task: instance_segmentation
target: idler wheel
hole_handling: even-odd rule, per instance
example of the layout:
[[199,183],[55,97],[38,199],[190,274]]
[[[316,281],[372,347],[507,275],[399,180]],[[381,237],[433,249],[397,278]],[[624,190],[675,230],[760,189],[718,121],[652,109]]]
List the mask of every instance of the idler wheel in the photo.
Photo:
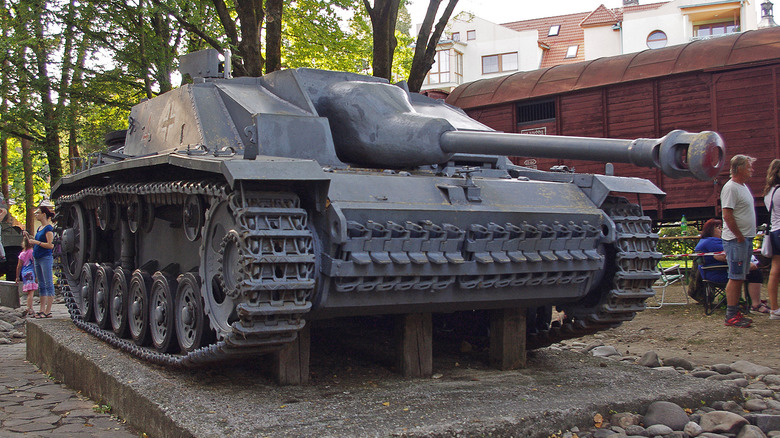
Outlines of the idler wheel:
[[176,281],[170,278],[161,271],[157,271],[152,277],[153,281],[151,291],[149,305],[149,313],[150,331],[152,343],[157,350],[164,353],[173,352],[178,346],[176,339],[174,300],[174,296],[177,286]]
[[112,329],[116,335],[122,338],[128,337],[129,331],[128,313],[127,308],[129,301],[129,287],[125,270],[120,267],[115,270],[111,284],[109,300],[109,312],[111,325]]
[[193,242],[200,238],[203,225],[205,221],[204,213],[205,211],[205,207],[202,198],[197,195],[191,195],[186,198],[182,211],[183,225],[185,235],[189,241]]
[[150,338],[149,309],[149,291],[152,285],[152,279],[149,274],[137,268],[133,273],[130,280],[128,291],[128,312],[127,316],[129,329],[131,336],[136,344],[140,346],[148,345]]
[[113,270],[110,266],[106,265],[99,266],[95,275],[94,298],[94,309],[95,319],[99,327],[104,329],[108,328],[110,323],[109,300],[111,284],[114,275]]
[[210,330],[204,309],[201,293],[201,285],[198,277],[192,273],[186,273],[179,276],[175,310],[177,339],[181,350],[190,352],[210,343],[213,339],[213,331]]
[[94,320],[93,305],[93,301],[94,285],[96,265],[94,264],[84,264],[82,267],[79,279],[78,289],[75,292],[76,303],[82,317],[85,322],[89,322]]
[[232,332],[232,323],[238,320],[236,308],[244,299],[235,287],[241,279],[233,277],[238,274],[239,266],[230,266],[230,263],[238,264],[239,259],[235,239],[237,225],[234,215],[227,201],[211,206],[206,217],[205,233],[201,247],[201,259],[200,276],[203,282],[202,293],[206,312],[209,317],[210,325],[215,331],[218,338],[222,339]]

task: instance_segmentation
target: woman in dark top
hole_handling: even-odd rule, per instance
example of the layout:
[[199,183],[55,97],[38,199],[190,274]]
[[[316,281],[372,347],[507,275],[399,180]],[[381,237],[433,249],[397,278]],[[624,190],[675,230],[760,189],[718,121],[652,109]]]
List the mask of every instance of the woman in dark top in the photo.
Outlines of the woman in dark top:
[[[701,239],[695,247],[695,252],[700,253],[724,252],[721,236],[722,221],[718,219],[711,219],[706,221],[702,228]],[[761,286],[763,282],[763,276],[758,268],[757,261],[751,264],[750,270],[746,278],[748,285],[748,291],[753,305],[750,310],[762,313],[769,313],[769,309],[767,305],[760,300],[761,290]],[[709,255],[703,257],[703,267],[714,266],[724,266],[723,269],[700,269],[703,279],[718,283],[726,283],[728,280],[728,275],[726,267],[726,255],[724,254]]]
[[52,251],[54,247],[53,240],[54,238],[52,220],[54,214],[50,207],[41,204],[34,212],[35,219],[42,224],[37,230],[34,238],[30,238],[29,234],[25,231],[25,235],[27,235],[33,245],[33,254],[36,278],[38,280],[40,300],[40,310],[36,315],[37,318],[51,318],[51,309],[54,298],[53,273],[53,258]]

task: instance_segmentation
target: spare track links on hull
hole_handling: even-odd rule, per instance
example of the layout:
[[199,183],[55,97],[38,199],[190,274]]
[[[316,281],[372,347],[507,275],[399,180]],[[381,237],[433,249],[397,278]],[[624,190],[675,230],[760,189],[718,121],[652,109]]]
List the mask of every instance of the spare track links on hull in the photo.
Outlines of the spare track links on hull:
[[617,326],[623,322],[632,320],[636,313],[645,309],[645,300],[655,295],[651,285],[661,276],[657,264],[663,255],[656,251],[658,235],[652,232],[652,221],[648,216],[644,216],[639,205],[630,203],[624,198],[608,198],[602,208],[616,225],[617,239],[614,248],[608,248],[614,257],[607,257],[607,270],[599,288],[574,305],[561,306],[558,310],[566,312],[566,320],[561,323],[556,322],[547,330],[540,330],[536,333],[528,333],[527,344],[528,349],[542,348],[564,340],[575,338]]
[[[82,203],[89,209],[94,209],[108,196],[145,196],[166,204],[183,203],[188,196],[199,195],[210,200],[202,230],[209,230],[210,211],[220,205],[228,205],[235,218],[234,232],[226,233],[211,252],[220,264],[217,282],[229,303],[237,303],[235,314],[221,324],[210,321],[211,327],[228,325],[227,330],[220,331],[222,340],[183,354],[173,354],[153,350],[117,336],[112,330],[102,329],[95,322],[85,321],[71,287],[77,287],[78,279],[68,281],[62,253],[58,254],[55,271],[71,317],[75,325],[115,347],[147,362],[168,366],[197,367],[236,358],[253,356],[278,350],[296,339],[297,332],[306,324],[300,316],[311,309],[310,300],[314,285],[315,263],[313,237],[307,226],[306,212],[298,206],[298,197],[290,193],[230,192],[226,184],[176,181],[139,184],[115,184],[100,188],[88,188],[58,199],[59,211],[64,211],[69,204]],[[222,276],[222,262],[227,250],[233,270],[235,277],[227,280]],[[201,292],[206,303],[214,291],[202,285]],[[210,251],[204,246],[210,241],[203,236],[201,240],[201,257]],[[55,238],[57,247],[62,238],[63,229],[58,228]]]
[[[298,273],[300,280],[291,282],[292,299],[298,304],[293,311],[281,316],[290,317],[284,324],[288,329],[278,331],[271,336],[253,337],[247,328],[257,324],[261,327],[268,322],[263,311],[252,312],[243,303],[239,309],[239,321],[233,323],[234,330],[223,340],[182,355],[158,352],[135,344],[132,340],[119,338],[110,330],[101,329],[93,322],[84,321],[59,258],[56,267],[59,272],[59,284],[65,297],[71,318],[78,327],[108,343],[145,361],[167,366],[198,367],[230,359],[256,355],[277,350],[295,339],[295,334],[305,323],[299,316],[309,310],[315,272],[312,236],[306,225],[306,212],[297,207],[297,198],[271,200],[272,208],[261,194],[230,194],[224,185],[175,182],[148,184],[119,184],[98,189],[92,188],[58,199],[60,205],[82,201],[89,196],[106,196],[110,194],[145,194],[152,185],[156,193],[162,192],[207,195],[212,199],[211,207],[226,200],[237,213],[236,227],[243,229],[238,233],[225,236],[219,255],[224,256],[225,246],[238,236],[249,236],[240,245],[245,258],[249,247],[257,258],[242,262],[243,270],[254,274],[236,282],[234,296],[253,297],[250,302],[264,295],[260,276],[269,272],[266,268],[281,259],[279,255],[263,256],[262,246],[268,236],[278,236],[279,231],[267,232],[261,224],[270,222],[264,216],[292,216],[295,230],[287,237],[298,242],[287,259],[303,266]],[[644,300],[653,296],[652,285],[660,275],[656,265],[661,256],[656,250],[658,236],[651,231],[651,220],[642,214],[640,207],[621,198],[608,199],[603,208],[616,225],[618,235],[614,248],[609,248],[608,266],[600,288],[576,304],[565,306],[566,321],[527,336],[527,349],[542,348],[563,340],[572,339],[613,327],[633,318],[635,313],[644,309]],[[257,310],[269,307],[270,303],[255,302],[252,306]],[[280,203],[295,206],[282,213],[278,207]],[[60,239],[62,230],[58,230],[55,239]],[[208,229],[208,219],[203,229]],[[225,279],[218,279],[223,286]],[[201,253],[206,242],[204,237]]]

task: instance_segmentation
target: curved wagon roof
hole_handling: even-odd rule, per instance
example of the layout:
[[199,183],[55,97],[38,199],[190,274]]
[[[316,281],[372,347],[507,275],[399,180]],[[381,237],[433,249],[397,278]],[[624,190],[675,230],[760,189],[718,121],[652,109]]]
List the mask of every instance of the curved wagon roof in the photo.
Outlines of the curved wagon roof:
[[780,27],[745,32],[713,39],[695,41],[690,43],[663,48],[569,64],[555,66],[537,70],[516,73],[502,77],[480,80],[459,86],[447,97],[447,103],[463,108],[475,108],[546,96],[606,85],[690,72],[723,69],[749,64],[757,64],[780,58]]

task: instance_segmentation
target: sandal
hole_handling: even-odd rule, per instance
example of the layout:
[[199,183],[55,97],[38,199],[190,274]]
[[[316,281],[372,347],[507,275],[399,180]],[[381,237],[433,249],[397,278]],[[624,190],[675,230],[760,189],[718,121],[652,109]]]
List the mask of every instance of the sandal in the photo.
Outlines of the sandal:
[[23,317],[35,318],[34,317],[34,315],[35,313],[33,309],[28,309],[24,311]]
[[43,318],[52,318],[52,314],[50,313],[44,313],[42,317]]
[[751,306],[751,311],[761,313],[770,313],[770,309],[765,303],[761,302],[759,305],[755,306]]
[[42,312],[36,312],[33,318],[39,319],[44,317],[44,313]]

